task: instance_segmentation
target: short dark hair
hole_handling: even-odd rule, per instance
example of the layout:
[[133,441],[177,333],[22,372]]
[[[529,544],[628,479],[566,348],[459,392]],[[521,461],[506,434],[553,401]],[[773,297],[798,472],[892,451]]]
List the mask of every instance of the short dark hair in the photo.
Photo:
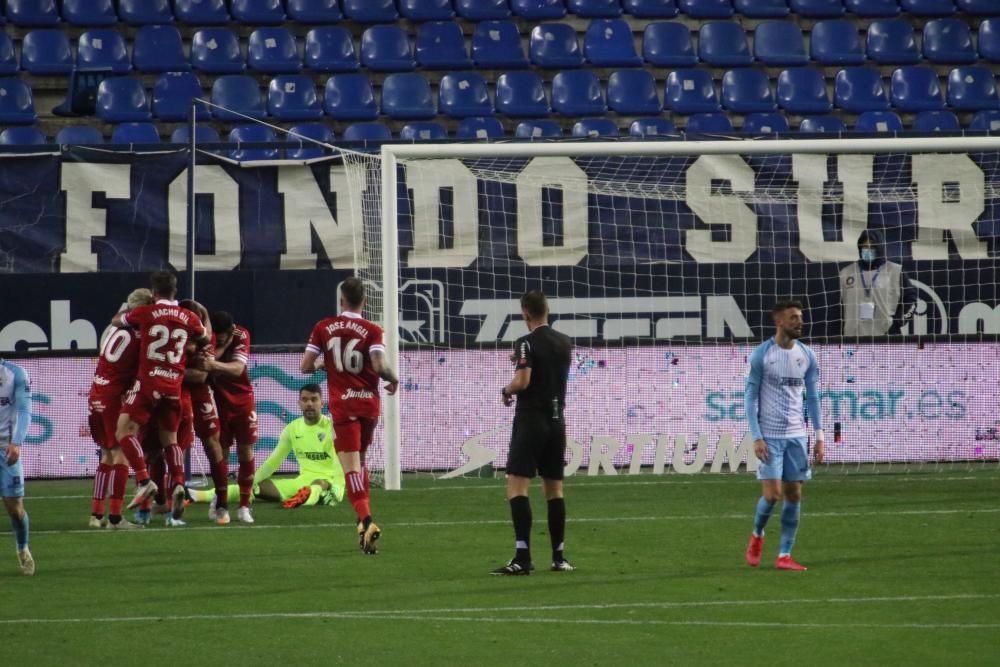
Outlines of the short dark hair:
[[318,394],[322,397],[322,391],[320,385],[316,383],[307,383],[300,388],[299,393],[300,397],[303,392],[306,392]]
[[544,317],[548,314],[548,308],[546,296],[539,290],[531,290],[523,295],[520,300],[522,310],[526,311],[530,317],[536,319]]
[[795,308],[802,310],[803,306],[802,303],[796,300],[784,300],[776,303],[771,310],[772,317],[776,317],[785,311],[791,308]]
[[344,280],[341,284],[340,288],[341,294],[349,307],[354,308],[358,308],[363,304],[365,297],[365,289],[363,281],[356,277],[352,276]]
[[151,274],[151,288],[154,295],[159,296],[171,297],[176,293],[177,287],[177,278],[173,273],[165,271],[157,271]]
[[198,312],[196,308],[196,302],[192,299],[183,299],[178,302],[179,306],[192,311],[196,313]]
[[230,331],[234,325],[234,321],[232,315],[225,311],[215,311],[210,314],[210,320],[213,331],[217,333],[224,333]]

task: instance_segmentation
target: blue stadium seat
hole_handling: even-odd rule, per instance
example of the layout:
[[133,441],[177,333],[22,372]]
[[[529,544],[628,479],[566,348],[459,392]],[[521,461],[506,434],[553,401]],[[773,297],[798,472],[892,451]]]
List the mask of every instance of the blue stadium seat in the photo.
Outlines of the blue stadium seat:
[[[277,137],[271,128],[263,125],[255,124],[236,125],[228,134],[228,143],[232,144],[257,143],[277,143]],[[229,152],[232,159],[239,161],[272,160],[279,159],[279,148],[250,148],[238,147]]]
[[378,116],[378,112],[371,83],[367,75],[358,73],[333,74],[325,84],[324,103],[325,113],[332,118],[340,120],[373,120]]
[[473,67],[473,63],[466,49],[461,27],[457,22],[451,21],[422,23],[418,28],[415,43],[416,60],[419,66],[425,69],[468,69]]
[[823,65],[862,65],[866,59],[862,46],[857,22],[846,19],[831,19],[815,22],[810,35],[810,53],[812,60]]
[[789,130],[789,125],[786,117],[779,112],[772,112],[768,113],[753,113],[746,116],[743,123],[742,130],[744,134],[765,135],[787,133]]
[[10,127],[0,132],[0,145],[28,146],[29,145],[45,145],[47,142],[45,135],[35,127],[31,126],[25,126],[23,127]]
[[619,0],[567,0],[568,11],[578,16],[589,18],[614,18],[618,17],[622,14],[622,10]]
[[829,111],[831,107],[831,103],[827,93],[825,80],[822,71],[811,68],[795,68],[783,70],[778,76],[776,90],[777,100],[782,109],[794,113],[800,114],[823,113]]
[[408,36],[402,28],[394,25],[375,25],[366,29],[362,35],[361,42],[361,63],[370,70],[387,72],[400,71],[410,71],[414,69],[415,63]]
[[345,16],[353,21],[360,23],[382,23],[395,22],[399,17],[393,0],[343,0],[342,5]]
[[256,30],[249,36],[247,52],[249,68],[255,71],[269,73],[295,73],[301,71],[302,63],[299,57],[295,38],[291,31],[282,27],[263,27]]
[[527,139],[559,138],[563,136],[562,129],[558,122],[551,120],[541,119],[539,120],[530,120],[520,122],[515,129],[514,138]]
[[920,55],[917,50],[914,32],[910,22],[902,19],[888,19],[873,21],[868,27],[866,49],[868,58],[880,64],[914,64],[920,60]]
[[101,82],[98,87],[96,103],[96,112],[98,117],[104,121],[110,123],[149,121],[151,117],[149,102],[141,80],[136,77],[112,77]]
[[334,26],[312,28],[306,35],[304,45],[305,66],[310,70],[325,72],[351,72],[356,71],[360,68],[351,33],[345,28]]
[[968,14],[990,16],[1000,16],[1000,5],[994,0],[956,0],[958,11]]
[[990,109],[997,109],[999,105],[995,78],[991,69],[985,66],[974,65],[954,68],[948,75],[947,95],[948,105],[954,109],[964,111],[976,111]]
[[439,104],[440,112],[450,117],[459,118],[493,115],[493,108],[490,100],[486,83],[482,76],[476,73],[448,73],[440,81],[438,87]]
[[298,23],[309,24],[325,24],[337,22],[344,18],[337,0],[286,0],[286,11],[291,19]]
[[934,19],[925,24],[922,35],[922,49],[924,57],[934,63],[951,64],[969,64],[977,61],[977,54],[973,47],[971,32],[968,25],[964,20],[954,19]]
[[742,15],[753,18],[776,18],[788,16],[790,12],[786,0],[735,0],[734,5],[737,12]]
[[953,112],[945,110],[938,111],[923,111],[916,114],[911,126],[912,130],[918,132],[944,132],[961,131],[961,126],[959,120]]
[[[214,127],[207,125],[198,125],[195,129],[195,141],[197,144],[216,143],[220,143],[221,139],[218,132]],[[185,124],[175,129],[171,134],[170,143],[179,144],[188,144],[190,141],[190,125]]]
[[231,74],[218,77],[213,84],[211,91],[211,99],[212,103],[219,106],[210,109],[214,119],[238,122],[246,120],[232,112],[236,112],[254,119],[262,119],[266,117],[265,102],[256,80],[252,76]]
[[455,8],[459,16],[471,21],[498,20],[506,19],[511,16],[510,9],[507,0],[455,0]]
[[317,120],[322,116],[322,107],[312,78],[306,75],[294,74],[286,74],[274,77],[269,83],[267,103],[269,115],[283,121]]
[[80,35],[77,44],[77,54],[76,63],[78,68],[95,69],[108,69],[115,73],[126,73],[132,69],[123,35],[113,30],[99,29],[86,32]]
[[350,125],[346,128],[342,136],[344,141],[353,142],[378,142],[387,141],[392,139],[391,131],[384,124],[376,122],[365,122]]
[[925,66],[909,66],[897,69],[892,74],[890,80],[890,90],[892,105],[901,111],[910,112],[945,109],[945,105],[939,80],[936,73],[932,68]]
[[290,134],[285,135],[286,143],[289,147],[285,149],[287,159],[294,160],[307,160],[321,157],[327,153],[325,149],[310,142],[296,137],[293,133],[300,135],[304,137],[329,144],[333,142],[335,137],[333,130],[327,124],[320,122],[298,124],[290,128]]
[[732,16],[734,11],[730,0],[679,0],[678,4],[681,11],[689,16],[700,19],[709,18],[727,18]]
[[484,21],[476,25],[472,39],[472,55],[477,67],[488,69],[523,68],[529,65],[521,43],[521,37],[517,27],[512,21],[506,20],[499,21]]
[[887,89],[878,70],[873,67],[847,67],[836,74],[834,84],[834,97],[836,106],[849,112],[856,113],[866,111],[889,110],[889,105]]
[[185,55],[181,36],[179,31],[172,25],[145,25],[138,29],[133,40],[133,61],[135,69],[140,72],[149,73],[159,73],[171,71],[184,71],[192,69]]
[[485,140],[497,138],[503,138],[505,134],[503,126],[497,118],[490,116],[484,117],[475,117],[465,118],[459,123],[456,133],[456,137],[460,139],[474,139]]
[[726,21],[710,21],[702,24],[699,31],[698,46],[699,59],[712,66],[719,67],[744,66],[752,63],[753,59],[746,40],[746,35],[743,28],[739,23]]
[[247,25],[279,25],[284,22],[286,17],[282,0],[230,0],[230,12],[234,21]]
[[42,29],[29,32],[23,38],[21,48],[21,68],[33,75],[50,75],[67,74],[71,72],[74,66],[74,62],[69,40],[66,32],[56,29]]
[[979,26],[977,34],[978,40],[978,49],[980,56],[984,59],[994,63],[1000,63],[1000,19],[991,19],[982,20]]
[[795,22],[784,20],[766,20],[759,23],[754,32],[754,54],[757,60],[766,65],[773,66],[795,66],[808,64],[810,58],[806,53],[801,30]]
[[518,117],[546,116],[550,111],[541,77],[537,73],[530,71],[523,72],[510,72],[502,74],[496,80],[496,108],[498,112],[509,116]]
[[74,125],[72,126],[66,126],[59,130],[54,139],[54,143],[59,146],[76,145],[93,145],[104,144],[105,140],[103,135],[99,129],[90,125]]
[[529,50],[531,62],[535,65],[544,68],[565,68],[578,67],[583,64],[583,56],[578,43],[575,29],[570,24],[556,23],[544,23],[534,27],[531,32]]
[[528,20],[542,20],[563,18],[566,14],[565,7],[562,0],[510,0],[511,8],[514,14]]
[[1000,133],[1000,110],[983,110],[974,114],[968,127],[970,130],[994,132]]
[[399,135],[399,139],[405,141],[425,141],[442,140],[447,139],[447,130],[439,123],[432,121],[416,121],[404,125],[401,129]]
[[395,73],[386,76],[382,84],[381,111],[392,119],[428,119],[436,116],[436,110],[429,80],[424,75],[417,73]]
[[194,33],[191,42],[191,63],[195,70],[211,73],[239,73],[244,71],[245,67],[237,34],[227,28],[205,28]]
[[657,22],[648,24],[643,33],[643,58],[647,63],[660,67],[692,66],[698,64],[698,58],[693,49],[690,30],[685,24],[678,22]]
[[455,14],[453,9],[451,0],[399,0],[399,11],[402,16],[413,21],[448,21],[454,18]]
[[0,75],[16,74],[18,70],[18,64],[13,43],[10,37],[6,32],[0,31]]
[[88,27],[105,27],[117,24],[118,18],[112,0],[62,0],[62,15],[64,20],[72,25]]
[[899,15],[900,9],[896,0],[844,0],[846,9],[856,15],[864,17],[894,17]]
[[829,18],[841,16],[846,12],[841,0],[789,0],[790,7],[792,12],[801,16],[809,18]]
[[[153,90],[153,113],[159,120],[169,122],[189,120],[192,100],[203,97],[201,84],[197,76],[190,72],[176,72],[161,74],[155,82]],[[197,115],[199,119],[205,119],[209,117],[209,110],[203,105],[198,105]]]
[[902,121],[896,112],[889,111],[867,111],[860,114],[855,121],[854,131],[858,132],[873,133],[894,133],[903,131],[903,126]]
[[685,114],[702,113],[720,111],[720,106],[712,79],[711,73],[706,70],[686,69],[681,69],[670,72],[667,77],[665,87],[665,107],[676,113]]
[[737,69],[725,72],[722,81],[721,101],[724,108],[728,110],[740,113],[749,113],[774,111],[776,107],[774,96],[766,73],[760,70],[752,69]]
[[621,67],[640,66],[643,62],[636,52],[632,31],[630,24],[622,19],[592,20],[585,33],[584,48],[586,59],[590,64],[600,67]]
[[60,24],[60,17],[56,0],[6,0],[6,17],[8,21],[19,27],[45,27]]
[[199,26],[209,26],[222,25],[229,22],[230,18],[226,6],[225,0],[174,0],[174,11],[177,20],[188,25]]
[[953,0],[900,0],[901,8],[906,12],[915,16],[936,17],[952,16],[956,11]]
[[571,130],[571,136],[581,138],[617,138],[619,135],[619,130],[616,124],[611,120],[605,117],[599,118],[587,118],[581,119],[574,123]]
[[652,73],[642,69],[633,69],[611,72],[607,82],[607,95],[609,109],[619,114],[626,115],[659,114],[662,110],[662,105],[657,92],[657,85]]
[[578,116],[607,113],[607,107],[603,91],[597,75],[592,70],[571,70],[556,73],[552,81],[552,105],[553,111],[565,116]]
[[161,142],[159,131],[156,125],[150,122],[131,122],[127,123],[122,123],[114,126],[111,139],[111,143],[120,145],[125,144],[156,144]]
[[839,117],[831,115],[821,115],[819,116],[812,116],[803,118],[798,128],[800,133],[842,133],[847,130],[843,122]]
[[119,0],[118,7],[118,13],[121,20],[130,25],[147,25],[170,24],[174,22],[174,16],[170,0]]
[[625,12],[637,18],[674,18],[678,13],[678,9],[676,4],[676,0],[623,0],[623,4]]
[[729,134],[734,131],[732,123],[727,113],[699,113],[693,115],[688,118],[685,128],[685,132],[691,134],[707,134],[718,133]]
[[652,118],[640,118],[633,121],[629,128],[629,135],[633,137],[639,137],[662,136],[675,134],[676,130],[672,121],[666,118],[660,117]]

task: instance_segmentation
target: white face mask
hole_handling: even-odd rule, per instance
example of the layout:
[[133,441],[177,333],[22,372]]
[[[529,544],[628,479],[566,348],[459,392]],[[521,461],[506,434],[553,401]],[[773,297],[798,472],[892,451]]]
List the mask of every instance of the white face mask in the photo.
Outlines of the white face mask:
[[860,256],[863,261],[871,262],[877,259],[877,254],[874,248],[862,248],[860,252]]

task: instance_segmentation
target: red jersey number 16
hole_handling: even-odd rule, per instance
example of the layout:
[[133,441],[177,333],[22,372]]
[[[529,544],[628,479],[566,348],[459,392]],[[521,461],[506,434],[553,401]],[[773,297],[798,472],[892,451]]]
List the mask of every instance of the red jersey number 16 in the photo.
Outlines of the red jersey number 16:
[[346,372],[353,375],[357,375],[362,372],[364,359],[362,353],[354,348],[362,341],[356,338],[352,338],[348,340],[345,347],[340,337],[334,337],[329,340],[328,345],[333,357],[337,372]]

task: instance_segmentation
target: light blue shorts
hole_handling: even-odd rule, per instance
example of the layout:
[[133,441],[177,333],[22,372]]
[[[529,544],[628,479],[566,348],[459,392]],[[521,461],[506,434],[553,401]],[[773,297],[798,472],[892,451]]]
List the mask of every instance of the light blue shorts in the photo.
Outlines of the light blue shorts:
[[11,498],[19,498],[24,496],[24,481],[21,464],[20,460],[12,466],[6,463],[6,446],[0,442],[0,497]]
[[765,439],[769,455],[768,462],[760,461],[757,473],[758,480],[781,480],[787,482],[798,482],[811,480],[811,470],[809,464],[808,439],[804,437],[781,439]]

